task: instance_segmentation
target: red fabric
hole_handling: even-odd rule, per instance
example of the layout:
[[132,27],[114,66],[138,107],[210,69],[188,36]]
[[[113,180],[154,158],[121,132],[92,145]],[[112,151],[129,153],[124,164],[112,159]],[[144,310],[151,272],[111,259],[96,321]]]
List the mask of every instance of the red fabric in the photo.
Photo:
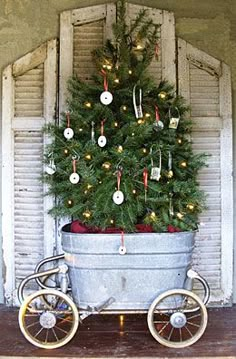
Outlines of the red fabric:
[[[72,233],[103,233],[108,234],[117,233],[121,233],[122,229],[114,227],[109,227],[103,230],[99,228],[95,227],[88,226],[85,224],[77,220],[76,220],[71,223],[71,229],[70,229]],[[136,226],[137,232],[142,233],[149,233],[153,232],[153,229],[151,225],[143,224],[137,224]]]
[[181,229],[177,227],[171,226],[173,225],[169,225],[167,226],[167,230],[169,233],[180,232],[181,232]]

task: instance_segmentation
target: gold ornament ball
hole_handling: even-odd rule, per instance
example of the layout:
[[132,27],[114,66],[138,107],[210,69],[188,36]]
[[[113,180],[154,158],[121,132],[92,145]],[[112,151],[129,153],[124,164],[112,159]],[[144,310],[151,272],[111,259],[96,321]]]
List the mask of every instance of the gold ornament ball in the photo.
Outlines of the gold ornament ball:
[[147,118],[151,117],[150,113],[146,113],[145,116]]
[[150,218],[153,220],[157,219],[156,218],[156,214],[153,210],[150,214]]
[[159,98],[164,100],[166,98],[167,94],[165,91],[161,91],[158,95]]
[[85,210],[87,211],[83,212],[83,216],[87,219],[89,219],[91,216],[91,212],[89,210]]
[[111,166],[111,163],[109,162],[104,162],[102,165],[103,168],[107,170],[109,170]]
[[173,172],[174,171],[170,170],[167,172],[167,176],[168,178],[172,178],[173,176]]
[[86,160],[91,160],[92,156],[91,158],[91,154],[86,154],[85,157]]

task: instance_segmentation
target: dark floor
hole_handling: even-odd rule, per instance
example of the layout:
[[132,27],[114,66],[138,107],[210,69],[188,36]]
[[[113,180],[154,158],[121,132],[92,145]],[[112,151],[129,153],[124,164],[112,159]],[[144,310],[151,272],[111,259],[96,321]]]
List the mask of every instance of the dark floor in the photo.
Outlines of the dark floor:
[[190,347],[181,350],[171,349],[162,346],[155,341],[149,332],[147,327],[145,315],[124,315],[123,329],[121,330],[119,316],[111,315],[106,315],[90,316],[81,324],[75,337],[70,343],[60,349],[50,350],[38,349],[26,341],[19,330],[17,316],[17,310],[0,306],[0,357],[8,356],[33,357],[40,357],[95,358],[147,358],[199,358],[208,357],[215,358],[219,357],[226,358],[236,358],[236,307],[230,308],[213,309],[209,310],[209,318],[207,330],[200,341]]

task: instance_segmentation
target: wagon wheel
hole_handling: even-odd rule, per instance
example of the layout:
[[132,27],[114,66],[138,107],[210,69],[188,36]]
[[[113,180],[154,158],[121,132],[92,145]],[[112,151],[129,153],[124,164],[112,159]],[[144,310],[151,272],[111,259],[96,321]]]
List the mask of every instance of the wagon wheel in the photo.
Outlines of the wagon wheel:
[[181,289],[176,290],[170,290],[163,293],[154,300],[149,309],[147,318],[149,330],[155,339],[160,343],[168,347],[175,348],[181,348],[189,346],[195,343],[203,334],[207,325],[207,310],[201,299],[195,294],[187,290]]
[[[65,294],[56,290],[43,289],[36,292],[26,298],[22,304],[19,313],[19,325],[22,332],[26,339],[35,346],[46,349],[52,349],[60,347],[64,345],[70,341],[76,333],[79,323],[79,314],[76,306],[70,298]],[[45,298],[47,298],[47,305],[45,302]]]

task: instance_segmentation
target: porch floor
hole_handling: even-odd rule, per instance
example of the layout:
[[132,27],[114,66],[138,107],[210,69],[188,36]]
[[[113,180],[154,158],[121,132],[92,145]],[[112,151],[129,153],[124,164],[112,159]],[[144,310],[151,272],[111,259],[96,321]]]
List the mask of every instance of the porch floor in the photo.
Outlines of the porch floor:
[[197,343],[190,347],[181,350],[171,349],[162,346],[155,341],[148,330],[145,315],[125,315],[124,320],[123,329],[120,328],[120,320],[119,316],[113,315],[101,315],[88,317],[80,326],[77,333],[72,341],[64,347],[52,351],[36,348],[25,340],[19,329],[17,316],[18,310],[14,308],[7,308],[0,305],[0,358],[9,357],[30,357],[32,358],[47,357],[81,358],[92,359],[99,358],[138,358],[136,359],[158,358],[236,358],[236,306],[229,308],[217,308],[208,310],[209,316],[208,326],[204,335]]

